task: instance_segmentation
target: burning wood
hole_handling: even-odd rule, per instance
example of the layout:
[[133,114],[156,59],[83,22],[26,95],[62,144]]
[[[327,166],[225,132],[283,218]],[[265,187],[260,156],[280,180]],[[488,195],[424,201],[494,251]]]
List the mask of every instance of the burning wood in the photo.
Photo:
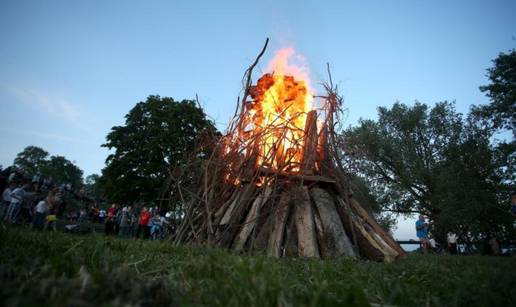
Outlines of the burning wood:
[[251,83],[252,70],[265,50],[267,42],[259,57],[246,73],[245,79],[244,98],[226,134],[217,144],[213,156],[205,163],[203,181],[198,192],[193,194],[183,224],[176,235],[175,242],[203,242],[241,251],[263,251],[272,256],[333,257],[337,256],[362,257],[374,260],[390,261],[406,255],[388,233],[379,226],[370,214],[353,199],[350,187],[333,148],[334,130],[342,104],[342,100],[331,83],[325,85],[327,96],[320,96],[322,108],[314,108],[314,97],[310,90],[309,81],[303,71],[289,66],[288,57],[292,51],[280,51],[278,56],[274,59],[271,72],[263,75],[253,87]]

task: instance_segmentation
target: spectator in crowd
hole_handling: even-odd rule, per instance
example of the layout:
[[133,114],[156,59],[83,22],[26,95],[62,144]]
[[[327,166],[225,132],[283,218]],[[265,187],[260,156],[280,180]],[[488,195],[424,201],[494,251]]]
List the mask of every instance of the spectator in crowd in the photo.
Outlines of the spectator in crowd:
[[500,248],[500,244],[496,237],[495,236],[491,236],[487,242],[487,251],[484,251],[489,255],[497,256],[500,255],[501,250]]
[[458,252],[457,238],[456,234],[450,232],[450,233],[447,234],[447,240],[448,250],[450,254],[457,254]]
[[22,222],[25,223],[30,223],[33,219],[34,196],[34,194],[35,194],[33,189],[31,190],[32,185],[30,183],[25,190],[24,197],[23,195],[23,200],[20,207],[20,212],[19,216]]
[[107,216],[105,226],[105,233],[106,235],[110,235],[114,233],[115,218],[117,211],[116,204],[112,204],[110,208],[109,208],[107,212]]
[[106,215],[106,210],[102,209],[99,210],[98,219],[99,223],[104,223]]
[[98,206],[95,202],[90,209],[90,218],[92,222],[100,222],[99,217],[100,211]]
[[114,221],[114,234],[117,235],[120,233],[120,225],[122,213],[117,204],[116,210],[117,208]]
[[8,210],[6,218],[9,223],[15,223],[17,219],[19,212],[21,209],[22,204],[25,199],[25,195],[29,186],[30,185],[26,183],[21,187],[15,188],[11,194],[11,202],[8,208]]
[[428,225],[425,221],[425,217],[422,215],[420,215],[418,221],[417,220],[415,224],[416,230],[416,234],[417,236],[420,240],[421,244],[422,252],[425,253],[427,252],[429,248],[428,233]]
[[11,194],[14,190],[16,188],[16,184],[12,181],[7,188],[3,191],[2,196],[2,201],[0,205],[0,222],[4,217],[6,213],[11,202]]
[[48,213],[45,219],[45,225],[44,229],[47,230],[53,229],[51,230],[55,231],[57,230],[57,214],[58,208],[55,199],[52,199],[52,202],[48,203],[47,202],[48,208]]
[[511,196],[511,213],[514,218],[516,218],[516,192],[513,192]]
[[47,216],[51,202],[51,200],[49,196],[46,197],[46,198],[40,201],[39,201],[34,210],[33,229],[36,229],[41,230],[44,228],[46,216]]
[[148,224],[149,224],[151,217],[151,213],[146,209],[148,208],[144,206],[141,211],[140,214],[138,221],[138,228],[136,236],[138,239],[140,236],[140,234],[142,234],[144,239],[148,239],[150,235],[150,232]]
[[158,239],[160,237],[164,223],[164,217],[161,216],[157,210],[156,213],[152,218],[151,221],[151,238],[154,240]]
[[131,210],[131,206],[124,206],[121,211],[120,222],[120,235],[122,236],[126,236],[130,235],[131,219],[131,214],[132,214]]
[[87,213],[85,208],[81,208],[79,212],[78,222],[80,223],[84,223],[86,221],[87,217]]

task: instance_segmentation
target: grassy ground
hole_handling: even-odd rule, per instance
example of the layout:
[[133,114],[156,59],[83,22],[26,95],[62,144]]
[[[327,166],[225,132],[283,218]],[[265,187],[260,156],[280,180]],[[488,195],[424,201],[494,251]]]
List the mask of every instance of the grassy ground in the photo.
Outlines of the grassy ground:
[[19,228],[0,229],[0,306],[104,306],[199,305],[222,306],[335,306],[401,305],[411,306],[516,306],[516,258],[502,258],[475,256],[428,256],[414,255],[405,260],[390,264],[342,259],[321,261],[300,259],[272,259],[262,256],[244,256],[205,247],[174,247],[165,242],[149,242],[129,239],[107,238],[102,235],[72,235],[61,233],[41,233]]

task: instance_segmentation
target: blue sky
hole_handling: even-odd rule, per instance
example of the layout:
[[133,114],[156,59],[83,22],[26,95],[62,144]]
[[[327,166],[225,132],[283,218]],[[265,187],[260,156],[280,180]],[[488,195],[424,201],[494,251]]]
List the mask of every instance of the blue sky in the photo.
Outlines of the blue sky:
[[235,106],[236,97],[240,94],[242,74],[260,49],[266,37],[271,37],[271,43],[261,67],[265,68],[274,51],[283,46],[292,45],[308,60],[313,83],[325,78],[325,62],[331,63],[334,80],[339,83],[348,109],[347,124],[354,124],[360,118],[375,118],[377,106],[391,105],[397,100],[411,104],[416,100],[429,103],[445,100],[456,101],[458,110],[466,113],[471,104],[487,103],[486,99],[477,87],[487,83],[485,72],[497,54],[516,47],[516,1],[268,1],[14,1],[0,0],[0,113],[2,117],[0,128],[0,164],[6,166],[11,164],[16,154],[28,145],[36,145],[74,161],[88,174],[100,172],[108,152],[100,147],[111,127],[124,123],[124,116],[134,104],[153,94],[181,99],[199,97],[207,112],[223,130]]

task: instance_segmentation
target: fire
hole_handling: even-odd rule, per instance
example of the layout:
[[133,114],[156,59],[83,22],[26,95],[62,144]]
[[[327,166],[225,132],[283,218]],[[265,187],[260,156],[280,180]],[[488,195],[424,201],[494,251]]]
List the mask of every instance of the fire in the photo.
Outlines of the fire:
[[279,50],[269,65],[268,72],[261,77],[255,86],[251,88],[250,95],[253,100],[246,103],[243,124],[240,134],[246,148],[252,148],[253,153],[257,156],[256,165],[268,168],[295,172],[298,171],[303,157],[303,140],[306,121],[308,112],[313,110],[313,97],[311,93],[307,70],[300,66],[291,64],[296,59],[293,48]]

